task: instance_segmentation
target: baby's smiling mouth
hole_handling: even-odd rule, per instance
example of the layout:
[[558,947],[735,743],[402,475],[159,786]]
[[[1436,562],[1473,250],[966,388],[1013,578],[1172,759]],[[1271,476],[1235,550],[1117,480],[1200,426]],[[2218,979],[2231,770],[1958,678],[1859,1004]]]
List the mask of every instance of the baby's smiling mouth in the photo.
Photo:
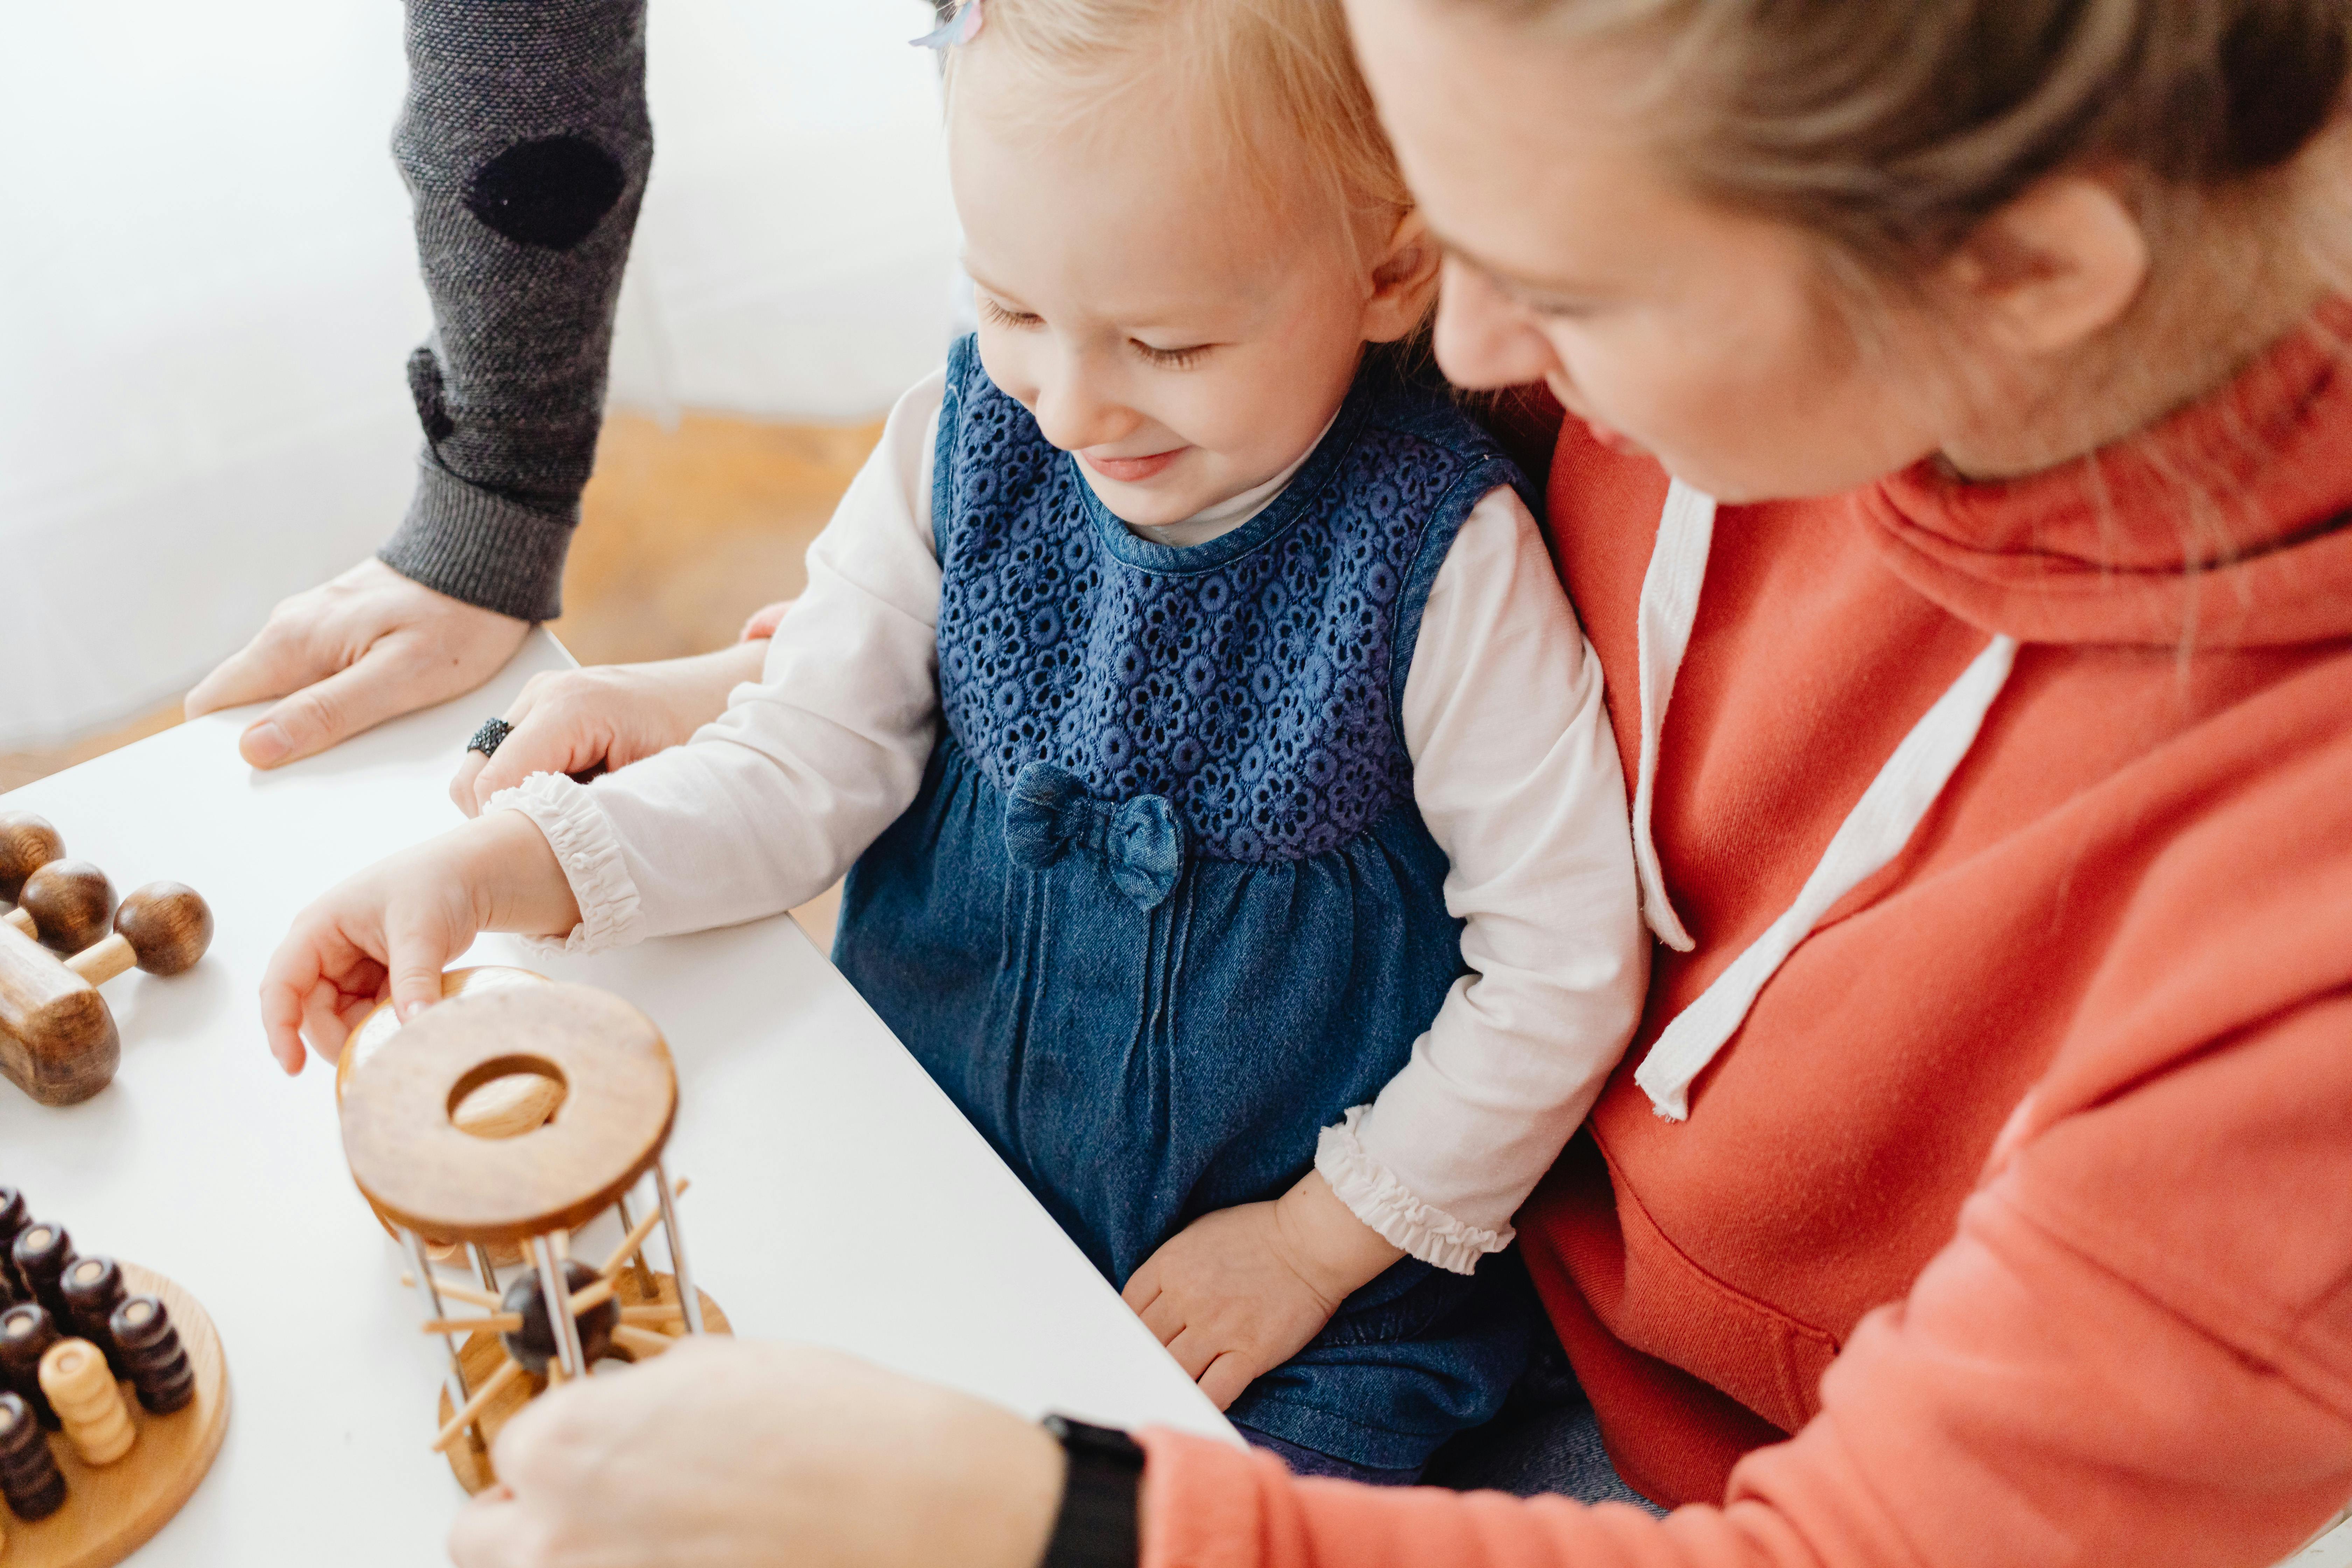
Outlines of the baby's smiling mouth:
[[1141,483],[1157,477],[1188,448],[1181,447],[1158,453],[1133,457],[1116,457],[1082,451],[1078,454],[1087,467],[1108,479],[1122,483]]

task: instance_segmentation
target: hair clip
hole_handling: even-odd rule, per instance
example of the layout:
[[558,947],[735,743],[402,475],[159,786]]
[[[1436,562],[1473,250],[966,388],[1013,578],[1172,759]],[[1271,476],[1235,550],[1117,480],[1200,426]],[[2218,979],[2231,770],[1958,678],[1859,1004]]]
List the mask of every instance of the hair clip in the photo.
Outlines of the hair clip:
[[982,25],[982,0],[964,0],[952,16],[929,34],[911,41],[912,46],[940,50],[971,42],[980,34]]

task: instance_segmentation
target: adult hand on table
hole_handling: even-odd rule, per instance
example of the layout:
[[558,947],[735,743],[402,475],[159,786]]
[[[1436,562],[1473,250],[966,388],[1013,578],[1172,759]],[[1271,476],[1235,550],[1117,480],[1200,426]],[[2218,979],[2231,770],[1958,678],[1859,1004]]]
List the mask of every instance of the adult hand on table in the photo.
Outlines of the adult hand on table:
[[472,689],[500,669],[520,647],[530,623],[464,603],[415,582],[372,557],[321,585],[281,601],[258,636],[201,680],[185,700],[187,717],[271,698],[284,698],[244,731],[239,750],[248,764],[267,769],[314,754],[389,719]]
[[1059,1501],[1065,1469],[1061,1447],[1042,1429],[998,1405],[892,1373],[837,1352],[754,1342],[692,1339],[626,1374],[576,1383],[537,1400],[501,1430],[493,1455],[501,1483],[459,1513],[448,1542],[457,1568],[617,1568],[693,1563],[705,1568],[789,1563],[799,1568],[1034,1568],[1044,1553]]
[[683,742],[724,711],[729,693],[737,684],[760,678],[768,643],[759,640],[740,643],[711,654],[649,663],[591,667],[533,676],[503,717],[514,728],[499,744],[494,758],[467,751],[449,787],[452,799],[468,816],[478,816],[494,795],[538,773],[582,773],[595,768],[616,769]]

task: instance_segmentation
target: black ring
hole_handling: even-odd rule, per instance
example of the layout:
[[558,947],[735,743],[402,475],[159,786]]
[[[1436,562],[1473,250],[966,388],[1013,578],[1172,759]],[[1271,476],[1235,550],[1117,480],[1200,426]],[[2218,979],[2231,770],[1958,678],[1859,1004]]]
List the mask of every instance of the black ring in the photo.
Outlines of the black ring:
[[507,737],[512,732],[514,726],[502,718],[493,717],[485,721],[467,743],[466,750],[469,752],[480,752],[487,759],[493,756]]

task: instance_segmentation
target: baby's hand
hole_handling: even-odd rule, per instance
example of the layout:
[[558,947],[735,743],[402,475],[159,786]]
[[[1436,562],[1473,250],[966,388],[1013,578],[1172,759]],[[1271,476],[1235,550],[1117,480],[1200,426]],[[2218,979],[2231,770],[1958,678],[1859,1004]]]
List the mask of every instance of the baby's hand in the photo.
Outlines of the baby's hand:
[[268,964],[260,989],[261,1010],[271,1052],[289,1075],[303,1067],[304,1036],[323,1058],[339,1050],[350,1029],[369,1010],[389,995],[404,1019],[441,998],[443,968],[486,930],[516,930],[560,934],[578,923],[578,911],[558,861],[537,827],[520,813],[501,812],[376,863],[335,887],[299,915]]
[[1220,1410],[1227,1409],[1250,1384],[1303,1350],[1347,1297],[1403,1255],[1345,1208],[1320,1175],[1312,1173],[1279,1200],[1244,1205],[1203,1215],[1166,1242],[1132,1275],[1121,1295]]

